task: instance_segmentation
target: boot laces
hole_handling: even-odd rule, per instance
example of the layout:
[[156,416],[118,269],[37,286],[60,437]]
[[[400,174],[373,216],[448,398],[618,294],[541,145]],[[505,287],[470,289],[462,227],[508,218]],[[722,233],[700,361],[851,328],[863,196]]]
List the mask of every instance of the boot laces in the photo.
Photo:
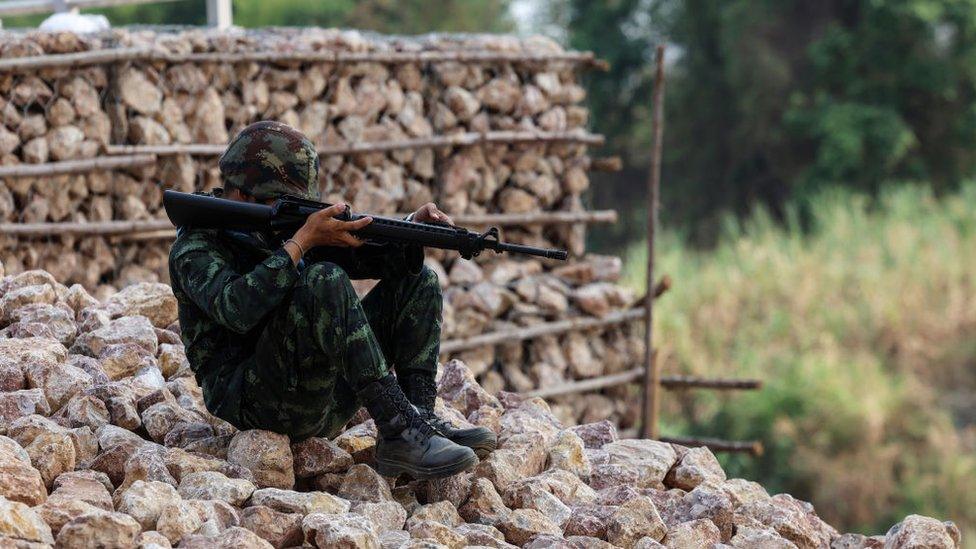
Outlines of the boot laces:
[[407,419],[407,430],[418,433],[423,439],[427,439],[438,434],[437,430],[429,423],[407,399],[397,385],[389,385],[384,387],[385,396],[392,402],[397,413]]

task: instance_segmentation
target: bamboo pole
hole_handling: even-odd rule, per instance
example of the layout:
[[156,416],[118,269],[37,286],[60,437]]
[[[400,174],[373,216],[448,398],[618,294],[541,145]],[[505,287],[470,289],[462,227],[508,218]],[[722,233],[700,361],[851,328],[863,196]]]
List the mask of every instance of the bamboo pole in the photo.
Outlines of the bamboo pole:
[[[573,394],[579,394],[630,383],[643,377],[644,371],[643,367],[636,367],[626,371],[599,377],[569,382],[555,386],[542,388],[523,393],[523,396],[549,398]],[[748,379],[701,378],[688,376],[662,376],[660,385],[667,390],[678,390],[695,388],[699,389],[720,390],[752,390],[761,388],[762,380]]]
[[764,448],[761,441],[736,441],[702,437],[659,437],[659,441],[690,447],[699,447],[704,446],[714,451],[740,453],[745,453],[755,456],[761,456],[764,452]]
[[138,61],[152,62],[181,63],[307,62],[314,63],[356,63],[371,62],[389,64],[450,62],[473,63],[529,63],[568,62],[603,70],[609,66],[605,61],[597,59],[592,52],[556,52],[552,53],[502,52],[479,50],[407,52],[400,51],[354,52],[304,51],[272,52],[262,51],[248,52],[172,53],[146,48],[118,48],[93,50],[82,52],[0,59],[0,72],[25,71],[40,69]]
[[0,178],[9,177],[46,177],[66,174],[123,168],[139,167],[153,165],[156,161],[156,156],[149,154],[137,154],[135,155],[113,156],[104,156],[87,159],[62,161],[39,164],[22,164],[7,166],[0,166]]
[[[101,236],[116,236],[125,241],[162,240],[175,238],[175,233],[170,222],[165,219],[148,220],[89,222],[13,223],[0,223],[0,233],[10,236],[35,237],[44,237],[69,234],[76,236],[96,235]],[[583,223],[611,223],[616,221],[618,213],[614,210],[599,210],[578,212],[558,211],[511,214],[461,214],[454,217],[456,223],[467,225],[522,226],[529,225],[568,224]],[[397,213],[390,217],[405,217],[407,213]]]
[[756,390],[761,388],[763,384],[762,380],[754,379],[733,379],[717,378],[711,379],[688,376],[661,376],[661,384],[665,389],[672,390],[688,389],[692,388],[716,390]]
[[590,169],[594,171],[611,172],[617,172],[622,170],[623,166],[622,159],[618,156],[611,156],[609,157],[597,158],[593,159]]
[[[492,143],[569,142],[600,146],[605,142],[604,136],[583,131],[553,132],[531,131],[495,131],[482,133],[474,132],[397,140],[355,143],[339,146],[318,147],[318,151],[321,156],[332,156],[389,152],[398,150],[455,146],[468,146]],[[220,156],[226,148],[226,144],[195,143],[190,144],[156,145],[107,145],[104,150],[108,154],[143,154],[168,155],[187,154],[199,156]]]
[[29,223],[0,223],[0,234],[7,236],[15,236],[32,238],[71,235],[76,236],[107,236],[144,231],[156,231],[172,228],[172,224],[166,219],[158,219],[154,220],[138,220],[126,221],[122,220],[98,222]]
[[638,367],[623,372],[594,378],[570,382],[550,387],[545,387],[522,393],[526,397],[540,397],[546,399],[559,396],[584,393],[629,383],[643,376],[643,369]]
[[441,355],[475,348],[536,338],[546,335],[553,335],[573,331],[578,331],[615,325],[634,321],[643,318],[643,310],[639,309],[613,312],[602,318],[588,317],[581,317],[523,327],[515,329],[492,332],[464,338],[460,338],[446,341],[441,344]]
[[[764,454],[764,448],[761,441],[742,441],[728,440],[706,437],[659,437],[658,441],[689,447],[699,447],[703,446],[707,447],[714,452],[747,453],[753,456],[758,456]],[[637,428],[618,430],[618,437],[622,439],[637,438],[639,434]]]
[[[660,297],[670,289],[672,285],[672,278],[666,274],[659,278],[658,282],[654,286],[652,295],[655,300]],[[646,306],[647,296],[645,292],[641,297],[637,299],[634,306],[637,307],[642,306]]]
[[[655,231],[658,219],[659,195],[663,129],[664,59],[665,45],[659,45],[656,49],[655,72],[652,103],[652,149],[648,187],[647,238],[647,267],[646,284],[648,289],[652,288],[654,277]],[[657,438],[658,430],[660,371],[653,342],[653,299],[645,299],[645,373],[643,383],[643,396],[641,420],[641,438]]]

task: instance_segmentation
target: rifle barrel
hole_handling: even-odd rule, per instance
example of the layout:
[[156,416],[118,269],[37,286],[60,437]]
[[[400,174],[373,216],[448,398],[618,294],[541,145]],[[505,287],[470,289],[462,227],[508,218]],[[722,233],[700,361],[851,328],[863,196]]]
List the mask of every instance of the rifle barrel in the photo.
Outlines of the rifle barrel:
[[566,260],[568,257],[568,253],[566,250],[542,248],[530,246],[500,242],[497,246],[496,250],[500,252],[503,251],[530,255],[559,260]]

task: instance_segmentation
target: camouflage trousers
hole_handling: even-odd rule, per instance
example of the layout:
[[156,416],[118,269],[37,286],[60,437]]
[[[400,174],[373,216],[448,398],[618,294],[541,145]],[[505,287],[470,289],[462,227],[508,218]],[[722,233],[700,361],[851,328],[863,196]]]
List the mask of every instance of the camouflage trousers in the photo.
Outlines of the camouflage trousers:
[[270,430],[289,435],[296,440],[314,436],[334,436],[361,406],[356,397],[356,390],[386,375],[392,369],[401,374],[409,370],[435,376],[440,341],[442,298],[436,274],[424,265],[421,274],[380,281],[361,301],[357,296],[345,271],[335,264],[324,262],[311,265],[304,270],[290,298],[272,313],[257,342],[255,358],[245,372],[240,416],[244,427]]

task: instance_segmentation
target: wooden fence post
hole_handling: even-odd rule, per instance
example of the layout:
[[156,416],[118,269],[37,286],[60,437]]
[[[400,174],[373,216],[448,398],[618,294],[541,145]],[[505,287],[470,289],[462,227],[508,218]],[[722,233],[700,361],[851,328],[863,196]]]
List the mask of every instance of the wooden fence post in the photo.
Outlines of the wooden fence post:
[[[654,281],[655,231],[658,218],[659,196],[663,129],[664,61],[665,45],[658,45],[656,49],[655,70],[652,101],[652,150],[648,182],[647,241],[647,275],[646,282],[648,293],[652,291]],[[658,417],[660,405],[660,369],[657,359],[657,353],[653,343],[653,309],[654,299],[647,299],[645,305],[645,370],[643,382],[643,395],[641,423],[641,437],[655,439],[658,435]]]

